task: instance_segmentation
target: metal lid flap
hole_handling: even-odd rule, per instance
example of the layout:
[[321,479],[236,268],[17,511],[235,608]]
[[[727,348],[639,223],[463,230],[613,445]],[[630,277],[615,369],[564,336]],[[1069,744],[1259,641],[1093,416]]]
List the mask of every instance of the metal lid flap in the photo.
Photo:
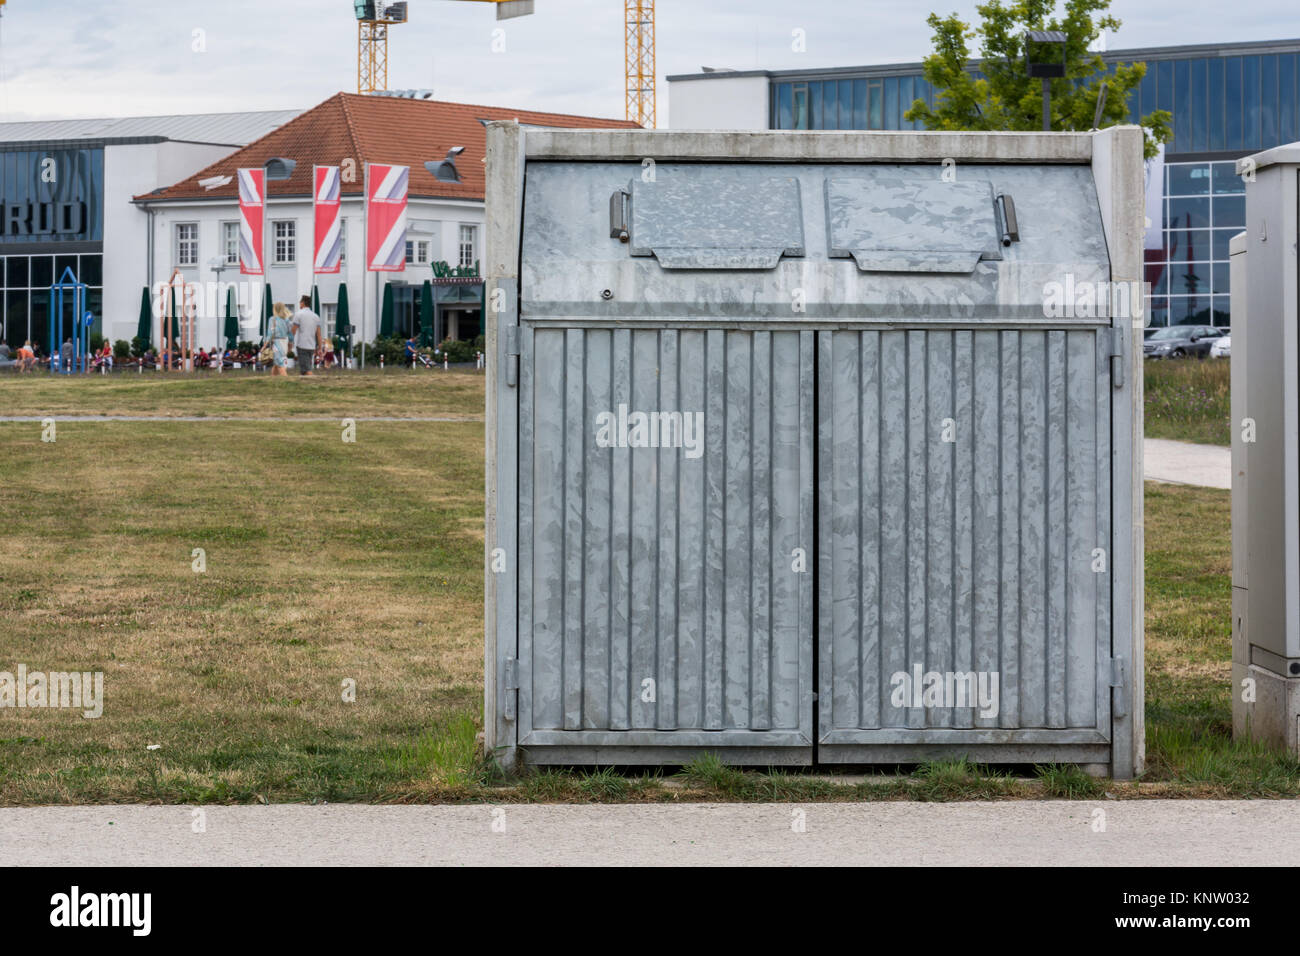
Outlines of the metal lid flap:
[[800,257],[805,255],[800,187],[795,176],[774,175],[760,168],[739,166],[659,166],[648,181],[645,176],[633,182],[630,209],[630,253],[634,256],[654,256],[664,269],[765,270],[775,268],[782,255]]
[[992,185],[986,181],[957,182],[896,178],[846,179],[828,178],[825,185],[830,257],[837,258],[853,257],[861,271],[971,273],[980,259],[1001,259],[1000,234]]

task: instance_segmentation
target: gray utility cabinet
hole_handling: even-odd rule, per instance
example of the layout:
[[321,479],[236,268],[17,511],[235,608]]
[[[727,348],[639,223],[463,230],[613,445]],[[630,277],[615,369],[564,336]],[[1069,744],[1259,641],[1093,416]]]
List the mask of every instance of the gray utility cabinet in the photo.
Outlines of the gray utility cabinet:
[[1291,143],[1239,160],[1237,167],[1246,184],[1246,229],[1231,240],[1232,369],[1233,699],[1234,731],[1300,753],[1300,364],[1300,273],[1297,269],[1297,211],[1300,199],[1300,143]]
[[488,315],[486,741],[508,763],[678,764],[708,750],[735,764],[896,763],[965,755],[983,762],[1075,761],[1130,776],[1142,766],[1141,316],[1113,313],[1109,284],[1138,280],[1142,229],[1141,130],[1127,126],[1096,134],[768,133],[557,131],[489,123],[486,250]]

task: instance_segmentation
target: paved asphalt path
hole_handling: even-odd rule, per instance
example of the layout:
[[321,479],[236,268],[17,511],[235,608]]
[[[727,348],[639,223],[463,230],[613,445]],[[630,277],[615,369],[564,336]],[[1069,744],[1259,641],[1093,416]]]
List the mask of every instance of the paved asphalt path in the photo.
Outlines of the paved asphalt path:
[[1231,456],[1229,447],[1146,438],[1144,442],[1144,477],[1148,480],[1178,484],[1196,485],[1224,489],[1231,489]]
[[0,808],[0,844],[10,865],[491,865],[908,865],[1293,865],[1300,856],[1300,801],[1100,800],[967,803],[580,805],[432,806],[292,805],[203,808],[203,832],[195,832],[195,808],[183,806]]

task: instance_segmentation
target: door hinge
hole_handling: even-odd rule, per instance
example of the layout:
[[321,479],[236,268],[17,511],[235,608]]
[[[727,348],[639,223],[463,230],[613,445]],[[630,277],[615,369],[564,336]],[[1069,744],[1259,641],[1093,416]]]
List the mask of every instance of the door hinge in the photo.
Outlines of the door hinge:
[[1111,328],[1110,333],[1110,340],[1109,355],[1111,366],[1112,383],[1116,389],[1123,388],[1125,380],[1124,364],[1125,354],[1125,342],[1129,330],[1121,328]]
[[1127,672],[1127,665],[1124,660],[1113,657],[1110,661],[1110,687],[1119,691],[1113,695],[1112,705],[1112,713],[1114,717],[1128,717]]
[[517,660],[512,657],[507,657],[504,662],[502,686],[506,693],[504,702],[503,715],[508,720],[515,720],[517,711],[517,691],[519,686],[517,674]]
[[518,382],[518,375],[520,348],[520,331],[518,326],[507,326],[504,330],[505,334],[506,384],[510,387],[516,387]]

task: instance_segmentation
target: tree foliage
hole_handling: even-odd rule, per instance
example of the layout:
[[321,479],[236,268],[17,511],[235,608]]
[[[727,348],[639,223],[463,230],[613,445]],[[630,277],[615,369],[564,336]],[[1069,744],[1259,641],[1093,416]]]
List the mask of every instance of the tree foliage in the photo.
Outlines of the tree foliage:
[[[1050,79],[1052,130],[1091,130],[1103,82],[1108,88],[1099,128],[1128,122],[1128,99],[1146,73],[1146,63],[1117,64],[1111,73],[1100,54],[1089,50],[1103,29],[1117,30],[1122,22],[1109,13],[1110,0],[1065,0],[1064,17],[1057,17],[1055,0],[1020,0],[1005,5],[1001,0],[990,0],[975,7],[982,21],[974,30],[955,14],[943,17],[933,13],[926,19],[933,31],[934,52],[924,59],[924,76],[936,90],[934,108],[917,98],[904,116],[932,130],[1042,130],[1042,80],[1028,75],[1025,59],[1026,30],[1055,30],[1066,34],[1065,77]],[[1154,155],[1159,144],[1170,140],[1172,115],[1158,109],[1140,119],[1146,134],[1146,154]],[[982,60],[977,66],[983,77],[976,78],[970,58],[970,42],[978,39]]]

